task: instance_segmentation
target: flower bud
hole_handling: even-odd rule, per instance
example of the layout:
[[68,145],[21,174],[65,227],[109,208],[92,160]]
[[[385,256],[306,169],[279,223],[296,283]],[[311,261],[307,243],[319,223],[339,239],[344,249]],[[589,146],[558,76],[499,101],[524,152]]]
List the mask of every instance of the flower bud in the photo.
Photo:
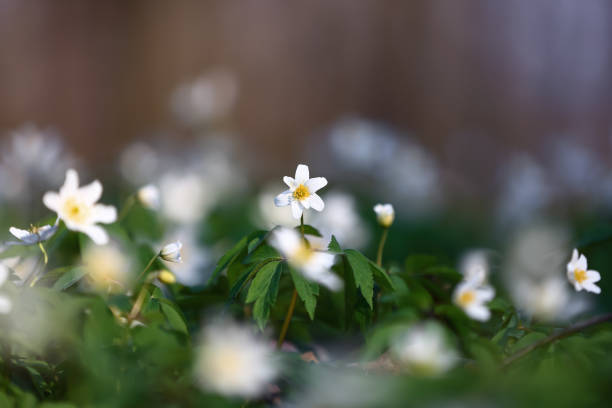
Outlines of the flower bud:
[[391,226],[394,220],[395,216],[394,207],[390,204],[376,204],[373,209],[376,214],[378,223],[383,227],[387,228]]
[[171,272],[167,270],[162,270],[158,272],[157,277],[159,281],[165,284],[173,284],[176,282],[176,278],[174,274]]
[[179,240],[171,243],[164,246],[161,251],[159,255],[163,260],[171,262],[180,263],[182,262],[181,252],[182,244]]
[[145,207],[154,210],[158,210],[160,207],[160,192],[158,188],[152,184],[148,184],[140,188],[137,193],[137,197],[141,204]]

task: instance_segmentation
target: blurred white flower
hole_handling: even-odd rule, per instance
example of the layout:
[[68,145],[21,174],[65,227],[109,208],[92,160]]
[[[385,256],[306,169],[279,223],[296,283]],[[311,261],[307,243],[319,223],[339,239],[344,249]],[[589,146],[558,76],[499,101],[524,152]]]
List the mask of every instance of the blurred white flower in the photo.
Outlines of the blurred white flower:
[[212,121],[225,117],[231,110],[234,106],[238,96],[238,86],[236,78],[227,71],[219,69],[207,73],[196,79],[194,82],[185,84],[178,87],[171,97],[171,106],[172,110],[179,120],[185,124],[191,126],[200,126]]
[[59,218],[63,220],[68,229],[82,232],[86,234],[97,244],[102,245],[108,243],[108,236],[105,230],[96,223],[112,223],[117,219],[117,215],[115,207],[100,204],[96,204],[102,194],[102,184],[97,180],[87,185],[79,188],[79,181],[77,172],[70,168],[66,173],[66,179],[64,184],[60,189],[59,193],[51,192],[47,192],[43,198],[43,203],[50,209],[56,212]]
[[181,224],[191,224],[196,223],[203,218],[217,199],[217,193],[201,176],[193,172],[175,172],[173,171],[162,176],[160,183],[161,201],[162,205],[161,208],[162,214],[171,221]]
[[[6,314],[10,312],[12,308],[12,303],[10,299],[4,295],[0,295],[0,314]],[[9,269],[4,265],[0,262],[0,288],[5,283],[9,275]]]
[[357,210],[357,205],[353,196],[339,191],[331,191],[324,196],[326,205],[325,211],[313,214],[312,219],[309,223],[318,229],[323,236],[323,241],[329,243],[333,234],[343,246],[358,249],[363,247],[369,241],[369,232],[359,214]]
[[275,229],[270,238],[270,242],[287,260],[290,265],[298,270],[308,279],[317,282],[326,286],[332,290],[339,290],[342,286],[342,281],[329,269],[333,266],[335,259],[335,255],[325,252],[313,249],[303,240],[299,233],[292,229],[284,228]]
[[9,230],[10,233],[20,241],[15,243],[15,241],[7,243],[8,245],[12,244],[23,245],[31,245],[46,241],[52,236],[54,235],[58,228],[57,222],[54,226],[49,225],[45,225],[40,227],[33,226],[28,230],[21,229],[14,227],[10,227]]
[[486,252],[482,250],[475,249],[470,251],[463,255],[459,264],[459,271],[464,276],[464,280],[476,282],[480,285],[484,284],[488,278],[490,267],[488,258]]
[[299,164],[296,170],[295,179],[288,176],[284,176],[283,180],[289,189],[276,196],[274,201],[276,206],[280,207],[291,205],[292,214],[295,219],[299,219],[302,215],[304,210],[311,208],[317,211],[322,211],[324,208],[324,201],[315,193],[320,189],[327,185],[327,180],[323,177],[310,178],[308,165]]
[[137,195],[139,202],[145,207],[154,210],[158,210],[160,207],[160,193],[159,188],[152,184],[149,184],[142,187],[138,190]]
[[463,309],[467,315],[473,319],[480,321],[487,321],[490,317],[490,311],[485,304],[494,298],[495,294],[494,288],[488,285],[481,285],[478,280],[472,281],[466,280],[459,283],[455,289],[453,295],[453,302]]
[[437,375],[446,372],[456,364],[458,360],[458,354],[447,343],[444,331],[435,322],[427,322],[423,324],[412,326],[403,333],[394,339],[391,345],[391,353],[398,363],[408,370],[410,373],[418,375]]
[[571,259],[567,265],[567,275],[568,279],[575,289],[577,291],[585,290],[592,293],[599,294],[601,290],[595,283],[601,279],[599,272],[592,270],[588,270],[586,257],[582,254],[579,254],[578,250],[574,248]]
[[378,223],[385,228],[389,228],[392,224],[394,220],[395,216],[394,207],[390,204],[376,204],[373,209],[376,215]]
[[275,379],[278,373],[278,366],[272,350],[270,344],[256,337],[249,328],[239,326],[232,322],[216,322],[206,326],[203,333],[201,342],[198,348],[198,354],[195,364],[195,374],[200,385],[205,389],[228,396],[240,396],[246,398],[256,397],[266,391],[267,386]]
[[13,271],[13,276],[19,279],[14,283],[17,285],[22,285],[27,279],[31,277],[38,267],[40,262],[38,256],[33,256],[19,257],[20,256],[5,258],[0,260],[0,264],[9,269]]
[[[518,307],[522,309],[530,315],[545,321],[553,321],[570,316],[571,314],[579,311],[577,307],[571,308],[570,296],[567,290],[567,285],[561,278],[552,276],[539,281],[527,279],[518,279],[513,291],[513,295]],[[582,305],[575,304],[581,307]]]
[[50,184],[56,184],[60,182],[67,168],[73,165],[75,161],[72,156],[64,151],[63,145],[56,133],[49,129],[42,130],[31,124],[27,124],[11,133],[11,138],[0,147],[1,156],[0,161],[0,198],[4,197],[9,200],[26,201],[38,196],[40,192]]
[[83,262],[83,266],[89,278],[93,288],[98,291],[105,293],[114,293],[124,291],[128,288],[131,281],[131,260],[120,248],[116,242],[104,245],[90,245],[86,247],[82,254]]
[[290,207],[276,207],[274,203],[275,194],[273,188],[266,188],[257,196],[257,213],[254,217],[254,222],[262,228],[271,229],[277,226],[288,227],[296,226],[296,222],[292,215]]
[[182,262],[181,250],[183,245],[180,241],[176,241],[171,243],[164,246],[160,252],[160,257],[164,260],[169,262],[178,263]]
[[137,142],[130,145],[122,151],[119,161],[119,165],[122,176],[133,185],[141,185],[150,182],[158,172],[160,164],[160,159],[158,153],[149,145],[142,142]]

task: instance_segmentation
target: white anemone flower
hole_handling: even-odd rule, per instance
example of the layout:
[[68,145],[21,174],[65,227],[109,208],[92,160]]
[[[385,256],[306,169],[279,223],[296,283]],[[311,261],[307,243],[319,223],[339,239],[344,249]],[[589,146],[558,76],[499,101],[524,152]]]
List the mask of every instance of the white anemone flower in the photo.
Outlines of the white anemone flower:
[[385,228],[389,228],[392,224],[394,220],[395,216],[394,207],[390,204],[376,204],[373,209],[376,214],[378,223]]
[[541,281],[534,281],[533,279],[525,278],[520,279],[515,285],[514,292],[514,297],[518,307],[526,311],[528,314],[545,321],[555,321],[568,318],[575,314],[582,311],[584,305],[574,301],[571,297],[566,284],[560,277],[550,276]]
[[46,241],[52,236],[54,235],[58,228],[57,222],[54,226],[49,225],[45,225],[40,227],[32,226],[27,230],[21,229],[14,227],[9,227],[9,232],[20,241],[9,242],[8,245],[31,245]]
[[59,193],[53,192],[47,192],[43,198],[43,203],[50,209],[56,212],[59,218],[63,220],[68,229],[85,233],[98,245],[105,245],[108,241],[108,235],[104,229],[96,223],[112,223],[116,221],[117,217],[116,207],[99,204],[96,203],[100,198],[102,194],[102,186],[98,179],[83,187],[79,187],[79,180],[77,172],[70,168],[66,173],[66,177],[64,185],[60,188]]
[[601,279],[600,273],[594,270],[588,270],[587,264],[587,260],[584,254],[579,254],[578,250],[574,248],[570,262],[567,265],[567,275],[568,279],[573,285],[576,291],[585,290],[597,294],[601,293],[601,289],[594,283]]
[[486,285],[480,285],[478,281],[471,281],[467,280],[458,284],[453,294],[453,302],[463,309],[468,316],[475,320],[482,321],[487,321],[490,317],[490,311],[485,304],[494,298],[495,292],[493,287]]
[[332,290],[339,290],[342,286],[342,281],[329,269],[333,266],[335,259],[335,255],[322,251],[314,249],[307,244],[302,238],[299,233],[292,229],[280,228],[274,231],[270,239],[271,244],[285,257],[290,265],[298,270],[308,279],[317,282],[326,286]]
[[160,196],[160,192],[159,188],[152,184],[148,184],[140,188],[137,193],[137,197],[141,204],[145,207],[152,210],[159,210],[161,203]]
[[452,348],[448,346],[443,330],[435,323],[431,322],[424,324],[411,327],[393,340],[391,347],[391,353],[395,360],[412,374],[430,376],[438,375],[447,371],[455,365],[458,359],[457,353]]
[[195,373],[200,385],[204,388],[228,396],[240,396],[246,398],[256,397],[262,394],[278,374],[278,366],[271,346],[263,340],[255,336],[249,328],[240,326],[232,322],[216,322],[207,326],[204,331],[198,353],[195,366]]
[[[10,299],[4,295],[0,295],[0,314],[6,314],[10,312],[12,308],[12,303]],[[4,265],[0,263],[0,287],[4,284],[7,279],[9,275],[9,269]]]
[[310,178],[308,165],[298,164],[294,178],[286,176],[282,179],[289,188],[289,189],[276,196],[275,201],[275,205],[279,207],[291,205],[292,214],[295,219],[299,219],[302,215],[304,210],[311,208],[317,211],[322,211],[324,208],[324,202],[316,192],[327,185],[327,180],[323,177]]
[[180,263],[182,262],[182,258],[181,251],[183,244],[178,240],[164,246],[160,252],[159,256],[164,260],[169,262]]
[[128,288],[130,281],[131,261],[125,253],[120,249],[118,245],[113,243],[105,245],[89,245],[83,252],[83,262],[84,268],[91,280],[92,286],[96,291],[112,293],[123,291]]
[[460,260],[459,269],[460,273],[464,276],[464,280],[469,281],[474,281],[481,285],[487,281],[490,269],[489,259],[485,250],[479,249],[473,249],[464,254]]

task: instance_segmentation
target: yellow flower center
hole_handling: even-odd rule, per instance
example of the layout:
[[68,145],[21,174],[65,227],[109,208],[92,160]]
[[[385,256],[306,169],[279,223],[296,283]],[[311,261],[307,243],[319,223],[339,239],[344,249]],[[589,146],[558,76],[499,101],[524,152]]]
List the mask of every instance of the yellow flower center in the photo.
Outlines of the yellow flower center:
[[576,268],[574,271],[574,278],[576,282],[581,284],[585,281],[587,280],[587,274],[585,270],[580,269]]
[[310,193],[308,189],[305,185],[301,184],[295,189],[294,193],[293,191],[293,196],[296,200],[301,201],[310,196]]
[[90,211],[89,207],[84,203],[79,201],[73,197],[66,199],[63,208],[63,212],[65,216],[68,220],[78,224],[83,224],[88,219]]
[[465,291],[459,296],[458,301],[459,305],[463,307],[465,307],[474,302],[475,298],[475,293],[472,291]]
[[307,263],[314,253],[314,251],[304,243],[301,243],[299,247],[294,251],[291,261],[295,264],[299,265],[303,265]]

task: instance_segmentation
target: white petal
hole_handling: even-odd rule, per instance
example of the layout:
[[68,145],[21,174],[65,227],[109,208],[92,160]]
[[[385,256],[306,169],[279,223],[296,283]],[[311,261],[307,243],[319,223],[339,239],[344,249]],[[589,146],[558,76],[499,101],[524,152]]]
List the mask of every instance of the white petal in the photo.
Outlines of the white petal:
[[483,305],[474,305],[469,307],[465,310],[467,315],[474,319],[480,321],[487,321],[490,317],[490,312],[488,308]]
[[97,202],[100,198],[102,194],[102,187],[101,183],[97,180],[96,180],[91,183],[85,186],[79,188],[79,196],[87,203],[91,205]]
[[40,227],[38,231],[38,235],[41,241],[45,241],[51,237],[57,231],[58,227],[57,225],[53,226],[47,225]]
[[302,205],[304,209],[309,209],[311,205],[310,204],[310,197],[308,197],[304,199],[299,201],[300,202],[298,203]]
[[476,289],[476,295],[477,299],[481,302],[486,302],[490,301],[494,298],[495,294],[495,291],[493,287],[489,286],[483,286]]
[[300,219],[301,215],[302,217],[303,212],[302,208],[297,201],[291,201],[291,206],[292,214],[295,219]]
[[9,271],[8,267],[1,263],[0,264],[0,286],[2,286],[8,277],[9,275]]
[[570,262],[573,263],[577,262],[579,257],[578,249],[574,248],[572,254],[572,256]]
[[305,184],[311,194],[315,193],[320,189],[324,187],[328,184],[326,178],[322,177],[318,177],[310,179]]
[[324,208],[324,203],[320,196],[316,194],[311,194],[308,198],[309,203],[312,208],[317,211],[322,211]]
[[12,303],[8,298],[4,296],[0,296],[0,313],[2,314],[6,314],[10,312],[12,308]]
[[580,291],[584,288],[577,282],[573,282],[575,290],[578,291]]
[[291,200],[292,194],[290,190],[287,190],[277,195],[274,200],[275,206],[280,207],[286,206],[289,205]]
[[337,276],[330,272],[327,272],[320,275],[317,280],[322,284],[328,288],[333,291],[337,291],[341,289],[343,285],[343,283]]
[[308,181],[309,177],[309,170],[308,166],[303,164],[299,164],[297,167],[295,175],[295,181],[298,185],[300,184],[304,184]]
[[9,231],[12,235],[21,240],[22,240],[30,235],[31,235],[30,231],[21,229],[15,227],[11,227],[10,226]]
[[60,196],[55,192],[47,192],[43,197],[43,202],[46,207],[53,211],[58,212],[58,211],[60,207]]
[[104,205],[100,204],[96,204],[93,208],[93,212],[91,218],[93,223],[99,222],[100,223],[112,223],[116,221],[117,215],[116,208],[112,206]]
[[335,255],[330,253],[324,252],[316,252],[313,256],[314,260],[313,261],[318,263],[322,268],[329,269],[332,267],[335,261]]
[[270,238],[270,242],[272,246],[279,250],[283,256],[288,257],[301,245],[301,238],[297,232],[291,229],[287,228],[281,228],[274,230]]
[[592,282],[585,282],[583,285],[584,289],[589,292],[597,294],[601,293],[601,289],[596,285]]
[[79,182],[78,173],[73,169],[68,169],[66,173],[66,178],[64,184],[60,189],[60,195],[69,194],[75,192],[78,188]]
[[587,277],[590,282],[597,282],[601,280],[601,276],[599,272],[592,270],[588,270],[587,273]]
[[292,178],[288,176],[284,176],[283,180],[287,186],[291,189],[295,189],[297,186],[295,179]]
[[90,237],[95,244],[99,245],[103,245],[107,244],[109,239],[106,231],[101,227],[97,225],[90,225],[85,227],[80,228],[80,232],[81,231]]
[[577,267],[582,270],[587,270],[587,261],[586,257],[582,254],[579,258],[576,264]]

